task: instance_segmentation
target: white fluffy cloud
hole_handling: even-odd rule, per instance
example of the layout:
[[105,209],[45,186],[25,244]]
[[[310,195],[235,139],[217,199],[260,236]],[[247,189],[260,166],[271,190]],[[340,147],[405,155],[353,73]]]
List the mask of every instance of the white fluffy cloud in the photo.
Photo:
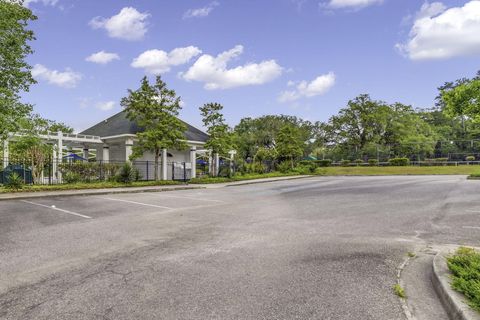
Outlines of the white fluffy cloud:
[[190,68],[187,72],[179,75],[184,79],[188,81],[197,81],[205,83],[204,88],[208,90],[223,89],[252,85],[260,85],[271,81],[282,75],[283,68],[273,60],[264,61],[259,63],[248,63],[244,65],[229,69],[227,68],[227,64],[233,59],[237,57],[243,53],[243,46],[237,44],[233,49],[224,52],[215,57],[207,54],[202,55]]
[[174,49],[168,53],[162,50],[157,50],[157,49],[145,51],[136,58],[132,62],[131,66],[135,68],[142,68],[146,71],[153,74],[160,74],[165,73],[170,71],[172,66],[176,66],[184,64],[189,62],[193,58],[203,52],[198,48],[193,46],[187,47]]
[[118,14],[111,17],[110,18],[96,17],[89,22],[89,24],[92,28],[97,29],[104,28],[110,37],[133,41],[142,39],[148,30],[148,22],[147,20],[150,15],[147,13],[142,13],[131,7],[124,7]]
[[214,1],[208,5],[202,8],[190,9],[184,13],[183,18],[185,19],[199,17],[205,17],[209,15],[214,9],[214,8],[220,4],[218,3],[220,2]]
[[37,79],[46,81],[51,84],[61,87],[68,88],[73,88],[77,86],[78,82],[82,79],[82,74],[75,72],[68,68],[62,72],[56,70],[52,70],[40,64],[36,64],[32,70],[32,76]]
[[373,5],[383,3],[383,0],[330,0],[326,5],[327,8],[334,9],[359,9]]
[[[298,84],[294,90],[289,90],[282,92],[278,98],[278,102],[285,103],[292,102],[304,97],[308,98],[316,96],[325,94],[335,85],[336,77],[334,73],[330,71],[330,73],[318,76],[317,78],[310,82],[302,81]],[[293,86],[293,82],[289,81],[288,86]]]
[[89,56],[85,59],[86,61],[101,64],[107,64],[112,61],[114,60],[118,60],[120,59],[119,54],[106,52],[102,50],[102,51],[93,54]]
[[116,105],[116,102],[114,101],[107,101],[105,102],[99,102],[95,104],[95,107],[100,110],[104,111],[108,111],[114,109]]
[[49,6],[47,5],[54,6],[58,3],[58,0],[27,0],[25,1],[24,2],[24,6],[28,7],[30,4],[35,3],[42,3],[44,5]]
[[441,3],[437,2],[431,3],[426,2],[417,15],[407,41],[396,46],[401,52],[413,60],[444,59],[455,57],[473,55],[480,55],[480,0],[473,0],[468,2],[462,7],[455,7],[448,9]]

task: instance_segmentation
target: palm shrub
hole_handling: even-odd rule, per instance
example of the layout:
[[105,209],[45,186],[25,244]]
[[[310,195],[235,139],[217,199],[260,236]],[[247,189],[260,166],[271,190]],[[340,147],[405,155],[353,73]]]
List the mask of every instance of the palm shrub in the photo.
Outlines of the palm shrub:
[[137,180],[138,170],[132,166],[131,162],[126,162],[119,170],[118,174],[116,175],[116,179],[117,181],[122,183],[129,184]]
[[22,177],[15,172],[12,172],[8,177],[8,178],[4,185],[7,189],[14,191],[22,189],[24,185],[24,181]]
[[282,173],[287,173],[291,171],[292,170],[291,165],[292,164],[288,161],[283,161],[277,166],[277,170],[281,172]]

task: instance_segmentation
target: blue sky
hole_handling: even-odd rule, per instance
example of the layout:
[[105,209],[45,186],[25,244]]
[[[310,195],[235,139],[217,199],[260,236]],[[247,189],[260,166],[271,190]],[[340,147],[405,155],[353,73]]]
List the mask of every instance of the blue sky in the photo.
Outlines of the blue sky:
[[155,0],[124,1],[120,0],[29,0],[28,5],[40,19],[30,25],[38,39],[32,44],[36,52],[28,58],[38,82],[23,99],[35,105],[35,111],[48,118],[65,122],[80,131],[121,110],[119,102],[129,88],[136,89],[145,73],[152,78],[159,73],[184,101],[181,118],[198,127],[202,127],[198,107],[208,102],[222,102],[227,120],[233,126],[243,117],[270,114],[296,115],[312,121],[325,121],[358,94],[369,93],[373,98],[390,102],[398,101],[418,107],[431,107],[439,85],[446,81],[473,75],[480,67],[480,0],[452,0],[443,2],[408,0],[220,0],[213,1],[187,0],[178,1]]

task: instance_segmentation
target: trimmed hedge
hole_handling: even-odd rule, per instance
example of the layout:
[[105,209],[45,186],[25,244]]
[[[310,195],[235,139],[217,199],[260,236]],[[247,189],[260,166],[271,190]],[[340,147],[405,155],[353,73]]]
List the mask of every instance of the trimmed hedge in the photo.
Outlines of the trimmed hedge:
[[318,167],[328,167],[332,165],[332,160],[330,159],[325,159],[321,160],[316,160],[315,162]]
[[391,158],[393,159],[389,159],[389,161],[388,161],[391,166],[408,166],[410,164],[410,160],[407,158]]

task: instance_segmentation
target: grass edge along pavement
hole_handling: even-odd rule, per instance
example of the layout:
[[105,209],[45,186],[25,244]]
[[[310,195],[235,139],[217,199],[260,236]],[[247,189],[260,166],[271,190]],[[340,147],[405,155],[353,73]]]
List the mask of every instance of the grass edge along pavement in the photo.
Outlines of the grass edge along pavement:
[[464,247],[460,247],[455,253],[447,258],[447,264],[449,269],[452,273],[452,280],[451,285],[453,289],[463,294],[467,299],[468,305],[473,309],[480,313],[480,252],[472,248]]

